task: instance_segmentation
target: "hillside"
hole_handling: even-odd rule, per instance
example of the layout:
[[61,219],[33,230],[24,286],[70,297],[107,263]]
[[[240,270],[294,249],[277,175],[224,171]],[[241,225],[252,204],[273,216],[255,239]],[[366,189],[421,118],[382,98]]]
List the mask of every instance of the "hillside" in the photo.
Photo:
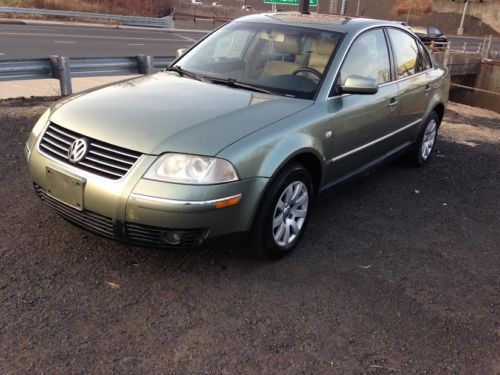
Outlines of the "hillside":
[[[204,15],[210,18],[214,16],[223,17],[237,17],[248,13],[240,10],[243,3],[253,6],[257,11],[271,11],[271,4],[266,4],[261,0],[218,0],[224,8],[214,8],[210,6],[213,0],[204,0],[205,7],[190,6],[188,0],[0,0],[0,6],[14,6],[105,13],[159,17],[170,14],[172,7],[176,7],[181,13],[188,14]],[[358,0],[347,0],[346,14],[352,16],[357,15],[359,3],[359,16],[374,18],[407,21],[407,14],[397,14],[398,6],[403,0]],[[460,21],[460,15],[455,13],[444,13],[432,12],[427,15],[418,17],[413,15],[409,17],[410,24],[419,26],[432,25],[441,28],[446,34],[455,34]],[[490,27],[476,18],[467,16],[465,23],[465,34],[481,36],[490,34],[499,35]],[[311,10],[323,13],[339,13],[342,0],[319,0],[319,7],[312,7]],[[296,6],[279,5],[278,9],[284,11],[297,10]]]
[[169,13],[171,0],[0,0],[0,6],[12,6],[30,8],[66,10],[101,13],[106,13],[143,16],[162,16]]

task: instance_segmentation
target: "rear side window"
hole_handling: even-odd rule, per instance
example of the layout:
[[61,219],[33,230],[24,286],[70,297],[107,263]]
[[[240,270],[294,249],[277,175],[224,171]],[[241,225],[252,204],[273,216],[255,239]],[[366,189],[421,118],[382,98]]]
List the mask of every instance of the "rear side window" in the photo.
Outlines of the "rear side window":
[[388,51],[385,37],[382,29],[376,29],[374,30],[365,32],[354,41],[345,59],[340,72],[340,82],[342,86],[349,75],[357,75],[375,79],[379,85],[390,81],[390,64]]
[[425,59],[414,38],[407,33],[396,29],[388,29],[393,51],[395,56],[396,68],[396,72],[399,79],[413,75],[427,69],[427,64],[424,59]]
[[432,67],[432,65],[430,57],[424,46],[420,43],[418,43],[420,60],[419,59],[421,66],[421,70],[425,70],[433,68]]

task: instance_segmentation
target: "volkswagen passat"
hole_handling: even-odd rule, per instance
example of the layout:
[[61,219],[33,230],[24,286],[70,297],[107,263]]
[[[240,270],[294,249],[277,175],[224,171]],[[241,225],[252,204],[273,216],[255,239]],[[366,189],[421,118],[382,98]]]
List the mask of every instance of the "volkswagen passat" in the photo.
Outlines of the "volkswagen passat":
[[419,39],[407,29],[394,22],[344,18],[336,16],[287,13],[254,15],[234,21],[210,34],[177,59],[166,71],[73,96],[54,105],[37,122],[26,145],[26,154],[35,189],[40,198],[66,219],[90,231],[132,244],[173,247],[192,247],[214,239],[236,234],[249,234],[256,249],[270,257],[281,257],[297,245],[306,227],[313,201],[321,191],[359,174],[392,157],[405,153],[418,165],[424,165],[431,157],[447,100],[449,84],[448,72],[436,65]]

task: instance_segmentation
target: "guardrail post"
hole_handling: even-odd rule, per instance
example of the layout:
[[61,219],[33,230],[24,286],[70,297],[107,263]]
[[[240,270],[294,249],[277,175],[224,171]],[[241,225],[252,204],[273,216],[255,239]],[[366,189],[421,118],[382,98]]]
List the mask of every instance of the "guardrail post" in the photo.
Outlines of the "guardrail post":
[[72,94],[72,89],[71,74],[69,64],[69,57],[51,55],[50,58],[53,78],[59,79],[61,96],[68,96]]
[[69,63],[69,57],[59,56],[58,61],[58,66],[60,85],[61,92],[61,96],[68,96],[72,94],[72,85],[70,68]]
[[150,75],[154,73],[154,60],[153,56],[139,55],[137,56],[138,64],[138,70],[139,74]]

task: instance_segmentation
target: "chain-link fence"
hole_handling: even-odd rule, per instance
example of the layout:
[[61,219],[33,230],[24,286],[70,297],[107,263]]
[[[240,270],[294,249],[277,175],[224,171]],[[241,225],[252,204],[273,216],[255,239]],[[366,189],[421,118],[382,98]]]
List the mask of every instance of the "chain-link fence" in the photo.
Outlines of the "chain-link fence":
[[451,77],[450,100],[467,105],[484,108],[500,112],[500,61],[485,57],[491,55],[491,40],[486,40],[477,50],[472,52],[464,48],[461,50],[452,50],[449,43],[434,43],[428,46],[437,62],[442,65],[448,67]]

